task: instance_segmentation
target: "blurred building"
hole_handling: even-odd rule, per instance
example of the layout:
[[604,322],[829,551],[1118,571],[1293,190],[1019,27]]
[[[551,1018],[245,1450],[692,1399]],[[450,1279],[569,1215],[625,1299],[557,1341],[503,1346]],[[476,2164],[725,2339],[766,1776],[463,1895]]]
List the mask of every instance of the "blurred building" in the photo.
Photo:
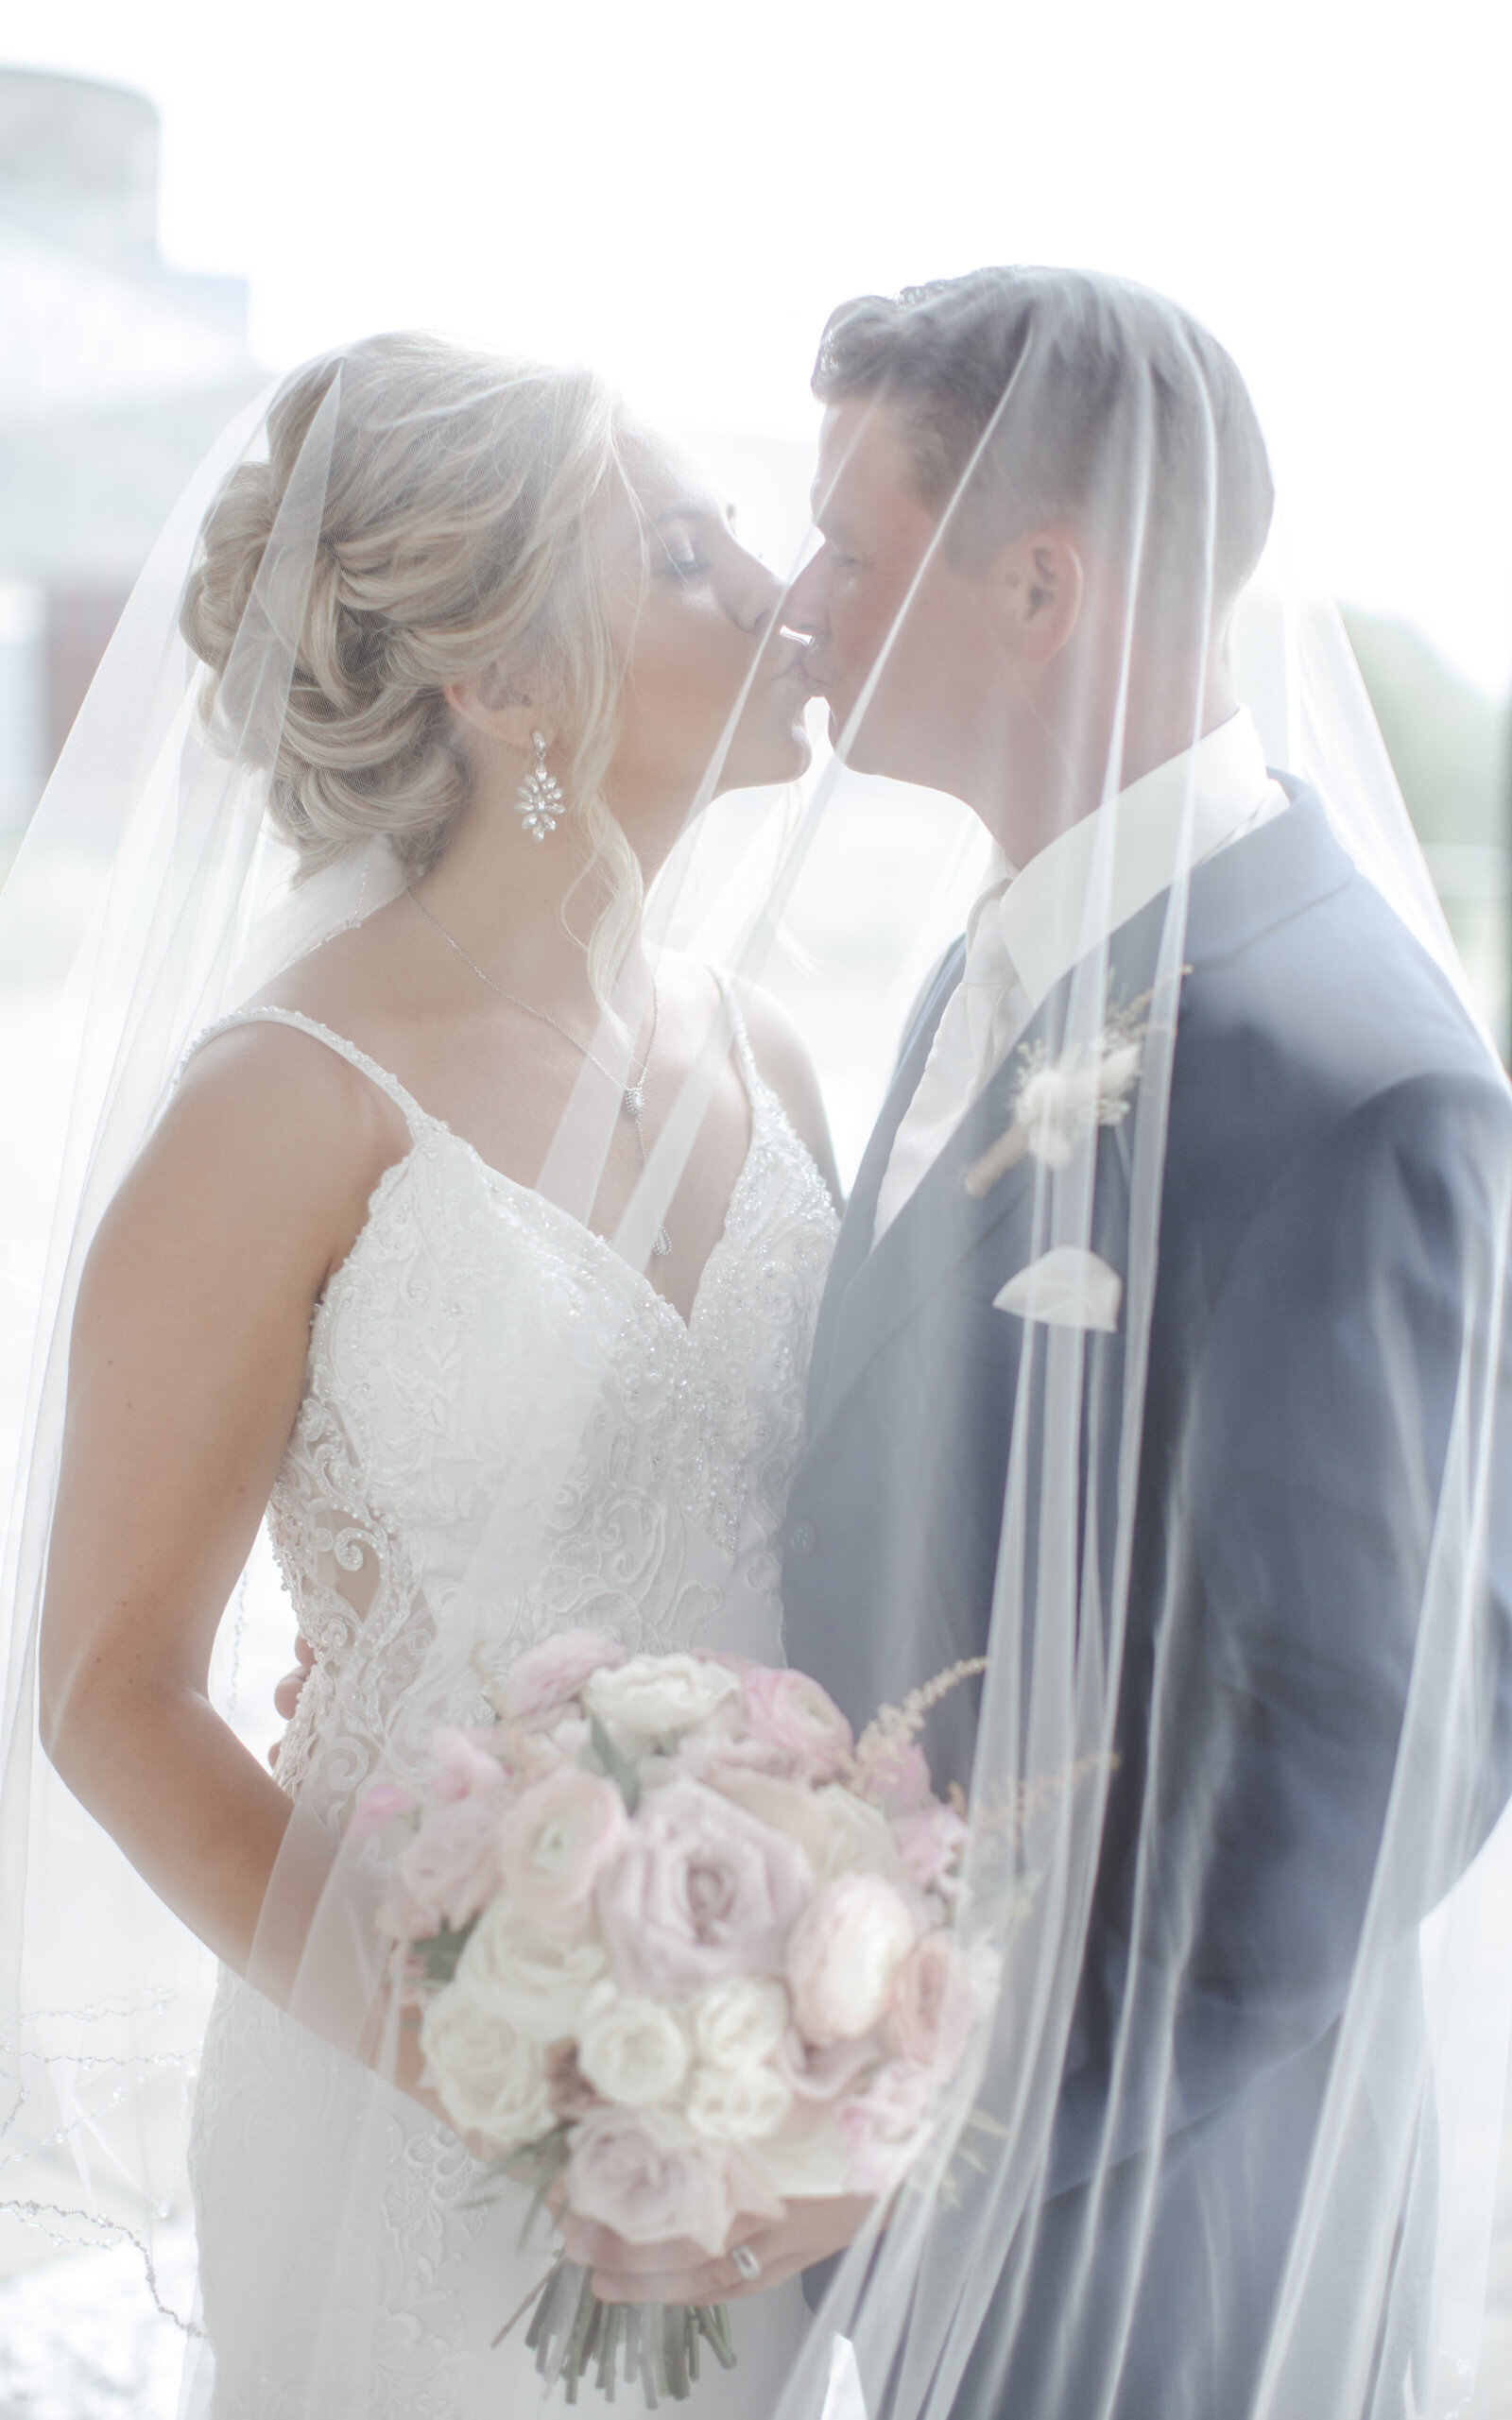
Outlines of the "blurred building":
[[27,820],[137,573],[184,481],[228,419],[266,383],[248,343],[246,280],[171,270],[157,252],[160,121],[151,101],[122,87],[58,75],[0,67],[0,850]]

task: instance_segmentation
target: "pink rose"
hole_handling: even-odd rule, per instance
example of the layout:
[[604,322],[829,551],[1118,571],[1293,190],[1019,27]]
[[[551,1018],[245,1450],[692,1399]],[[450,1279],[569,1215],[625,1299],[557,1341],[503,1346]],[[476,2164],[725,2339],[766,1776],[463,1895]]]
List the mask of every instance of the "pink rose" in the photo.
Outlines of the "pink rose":
[[928,2119],[934,2085],[928,2070],[902,2061],[892,2061],[879,2069],[864,2093],[844,2103],[837,2114],[837,2128],[850,2158],[850,2189],[862,2193],[890,2193],[925,2148],[931,2130]]
[[968,1964],[949,1932],[936,1931],[926,1934],[898,1968],[891,1984],[885,2028],[886,2043],[896,2057],[940,2075],[953,2074],[964,2055],[977,2009]]
[[629,1842],[600,1878],[596,1897],[600,1925],[623,1988],[660,2000],[687,1999],[724,1976],[781,1973],[789,1932],[811,1893],[810,1869],[800,1848],[713,1791],[679,1777],[648,1794],[630,1827]]
[[883,2014],[894,1972],[915,1944],[915,1916],[900,1890],[879,1874],[864,1871],[844,1873],[817,1893],[794,1929],[788,1947],[787,1974],[798,2028],[806,2040],[819,2048],[868,2033]]
[[473,1795],[434,1808],[398,1859],[380,1921],[409,1939],[423,1938],[438,1931],[443,1924],[459,1931],[499,1890],[501,1879],[499,1858],[500,1802],[492,1794]]
[[610,1632],[579,1627],[558,1633],[523,1654],[507,1672],[496,1694],[497,1709],[508,1720],[539,1725],[576,1698],[594,1671],[623,1664],[627,1654],[621,1642]]
[[588,1916],[593,1887],[601,1868],[623,1844],[628,1823],[618,1789],[606,1779],[564,1764],[531,1785],[505,1814],[498,1833],[498,1861],[504,1884],[517,1909],[544,1931],[560,1935],[580,1931]]
[[497,1757],[489,1751],[496,1734],[493,1726],[473,1726],[467,1729],[447,1725],[438,1727],[432,1735],[431,1749],[440,1770],[431,1794],[438,1802],[458,1801],[470,1795],[496,1794],[507,1787],[507,1777]]
[[348,1840],[357,1842],[376,1836],[392,1821],[414,1811],[418,1803],[413,1794],[393,1783],[380,1782],[369,1787],[358,1804],[348,1830]]
[[752,1665],[742,1675],[743,1708],[750,1738],[775,1751],[789,1773],[816,1782],[831,1780],[846,1770],[854,1743],[850,1723],[821,1687],[802,1672]]
[[660,2244],[686,2239],[712,2256],[721,2252],[738,2212],[778,2217],[781,2207],[726,2144],[687,2138],[685,2128],[658,2112],[610,2106],[590,2111],[574,2129],[564,2180],[568,2203],[576,2215],[605,2225],[633,2243]]
[[896,1816],[893,1825],[894,1837],[903,1865],[911,1879],[922,1890],[936,1890],[949,1899],[959,1890],[958,1868],[969,1835],[967,1823],[949,1806],[936,1801],[915,1811]]

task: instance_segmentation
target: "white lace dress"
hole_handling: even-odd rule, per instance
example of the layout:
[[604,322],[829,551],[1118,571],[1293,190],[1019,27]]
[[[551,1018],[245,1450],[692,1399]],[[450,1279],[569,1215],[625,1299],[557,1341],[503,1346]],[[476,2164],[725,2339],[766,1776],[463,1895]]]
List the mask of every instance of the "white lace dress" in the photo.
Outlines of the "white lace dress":
[[[835,1222],[819,1173],[755,1070],[738,1018],[735,1049],[752,1106],[750,1147],[687,1323],[613,1248],[558,1208],[499,1174],[347,1040],[292,1011],[243,1012],[301,1029],[359,1067],[404,1112],[413,1146],[379,1181],[363,1228],[315,1313],[302,1404],[268,1508],[271,1539],[316,1664],[280,1753],[279,1776],[308,1819],[339,1828],[370,1772],[423,1755],[423,1740],[406,1737],[406,1708],[442,1618],[506,1490],[525,1536],[491,1634],[506,1657],[550,1632],[585,1622],[611,1626],[631,1650],[710,1644],[781,1658],[778,1536],[800,1433],[805,1369]],[[539,2384],[516,2336],[493,2352],[489,2340],[544,2262],[517,2249],[521,2204],[473,2206],[483,2173],[447,2131],[230,1974],[224,1975],[205,2043],[191,2154],[208,2361],[190,2408],[227,2420],[508,2420],[538,2406]],[[700,2413],[762,2420],[801,2320],[795,2288],[737,2313],[740,2367],[697,2390]],[[558,1399],[565,1371],[576,1389],[572,1449],[552,1448],[543,1408]],[[449,1707],[452,1719],[480,1719],[479,1700]]]

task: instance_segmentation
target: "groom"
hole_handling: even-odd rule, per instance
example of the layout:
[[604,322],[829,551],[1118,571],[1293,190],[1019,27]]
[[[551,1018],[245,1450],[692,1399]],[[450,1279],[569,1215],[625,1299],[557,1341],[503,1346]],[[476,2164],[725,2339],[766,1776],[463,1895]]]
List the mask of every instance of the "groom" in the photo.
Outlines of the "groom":
[[[953,2407],[960,2420],[1240,2420],[1250,2407],[1313,2151],[1391,1791],[1466,1327],[1493,1293],[1512,1210],[1512,1109],[1449,985],[1337,846],[1316,797],[1267,768],[1228,670],[1228,628],[1266,540],[1273,496],[1263,439],[1238,370],[1204,329],[1119,281],[1004,268],[841,308],[827,328],[814,385],[826,408],[816,495],[822,542],[787,606],[851,765],[954,793],[972,806],[1018,874],[988,890],[919,1011],[848,1207],[814,1346],[806,1449],[791,1490],[784,1576],[785,1651],[860,1721],[955,1660],[987,1652],[1025,1327],[1037,1314],[1088,1330],[1086,1473],[1118,1458],[1123,1385],[1095,1382],[1129,1247],[1125,1130],[1098,1137],[1089,1265],[1069,1301],[1034,1276],[1034,1169],[1027,1156],[974,1197],[965,1178],[1009,1124],[1027,1055],[1065,1031],[1074,964],[1103,940],[1126,999],[1154,982],[1172,882],[1190,866],[1113,1777],[1034,2243],[1014,2320],[990,2303]],[[1493,1359],[1488,1616],[1492,1703],[1459,1847],[1419,1879],[1425,1914],[1508,1794],[1512,1396]],[[1120,2022],[1167,1929],[1184,1968],[1170,2023],[1169,2062]],[[933,1720],[931,1763],[970,1782],[974,1705],[958,1691]],[[1107,533],[1119,528],[1126,476],[1151,576],[1121,581]],[[1379,2411],[1400,2411],[1410,2346],[1377,2349]],[[1085,1484],[1083,1552],[1105,1559],[1116,1512]],[[1110,818],[1118,847],[1094,912],[1087,889]],[[1403,2191],[1385,2163],[1358,2205]],[[1166,1728],[1159,1786],[1150,1738],[1158,1704]],[[1419,2221],[1391,2212],[1400,2249]],[[1087,1497],[1108,1520],[1091,1545]]]
[[[1155,983],[1173,882],[1190,867],[1118,1702],[1116,1753],[1036,2223],[1007,2247],[952,2409],[961,2420],[1243,2420],[1253,2401],[1319,2126],[1393,1783],[1461,1355],[1505,1254],[1512,1193],[1512,1108],[1449,985],[1336,843],[1316,796],[1267,767],[1228,671],[1228,629],[1269,527],[1272,482],[1252,405],[1232,362],[1186,315],[1114,280],[1002,268],[841,308],[827,327],[814,386],[826,409],[816,498],[822,545],[791,592],[785,620],[810,637],[809,672],[851,766],[953,793],[973,807],[1016,874],[988,889],[919,1009],[846,1212],[813,1350],[806,1448],[791,1489],[783,1577],[786,1653],[861,1723],[947,1666],[988,1651],[1011,1450],[1037,1485],[1039,1436],[1014,1437],[1032,1323],[1080,1325],[1087,1336],[1081,1553],[1106,1605],[1118,1508],[1090,1475],[1126,1467],[1122,1361],[1135,1106],[1096,1137],[1091,1244],[1070,1274],[1045,1266],[1032,1157],[972,1190],[965,1180],[1011,1124],[1025,1065],[1066,1034],[1077,964],[1102,950],[1125,1000]],[[1486,1735],[1465,1780],[1457,1845],[1418,1875],[1404,1938],[1486,1832],[1508,1790],[1512,1458],[1504,1416],[1492,1437]],[[1424,2239],[1383,2141],[1354,2146],[1356,2206],[1406,2261]],[[833,2248],[854,2223],[844,2207],[799,2204],[751,2241],[766,2282]],[[979,1698],[959,1689],[930,1718],[934,1772],[971,1783]],[[1411,2345],[1371,2348],[1379,2413],[1403,2411]],[[687,2291],[743,2291],[725,2261]],[[1140,532],[1140,575],[1117,553],[1120,527]]]

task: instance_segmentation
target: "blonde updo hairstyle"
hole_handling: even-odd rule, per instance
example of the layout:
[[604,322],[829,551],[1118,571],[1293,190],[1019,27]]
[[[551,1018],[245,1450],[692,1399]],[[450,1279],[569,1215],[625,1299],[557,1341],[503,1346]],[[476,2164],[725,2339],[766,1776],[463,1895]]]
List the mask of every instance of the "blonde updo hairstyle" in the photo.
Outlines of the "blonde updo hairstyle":
[[[622,674],[608,618],[601,545],[608,512],[617,499],[635,504],[621,459],[614,396],[593,373],[501,359],[417,335],[375,336],[296,371],[276,397],[266,421],[267,459],[239,465],[208,517],[180,617],[184,639],[209,669],[200,711],[218,747],[268,772],[271,818],[298,852],[301,879],[377,834],[387,838],[411,880],[437,863],[472,788],[463,727],[443,695],[448,684],[498,668],[505,690],[528,676],[530,698],[555,728],[553,762],[588,870],[598,869],[607,901],[590,941],[590,975],[605,998],[642,913],[641,868],[601,793],[617,734]],[[291,561],[299,561],[302,495],[324,500],[302,615],[281,602],[291,583],[267,551],[277,522]],[[268,680],[258,634],[299,618],[288,692]],[[320,479],[326,421],[316,417],[339,378],[328,472]],[[246,619],[264,564],[258,615]]]

